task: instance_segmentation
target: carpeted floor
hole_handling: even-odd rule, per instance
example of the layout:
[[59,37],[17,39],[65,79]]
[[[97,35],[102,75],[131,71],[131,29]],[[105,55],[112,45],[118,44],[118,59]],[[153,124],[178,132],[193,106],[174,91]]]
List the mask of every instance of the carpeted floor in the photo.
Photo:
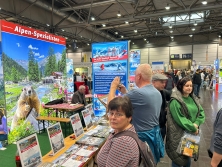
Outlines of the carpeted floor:
[[[7,149],[5,150],[0,150],[0,167],[14,167],[16,166],[15,161],[15,156],[17,149],[17,145],[13,144],[11,144],[6,146]],[[39,143],[41,152],[43,156],[48,153],[51,149],[49,140],[47,132],[44,132],[40,134],[37,133]],[[63,130],[63,136],[64,134],[64,129],[63,125],[61,125]],[[70,133],[74,132],[72,131],[72,129]],[[69,133],[69,130],[66,132]]]

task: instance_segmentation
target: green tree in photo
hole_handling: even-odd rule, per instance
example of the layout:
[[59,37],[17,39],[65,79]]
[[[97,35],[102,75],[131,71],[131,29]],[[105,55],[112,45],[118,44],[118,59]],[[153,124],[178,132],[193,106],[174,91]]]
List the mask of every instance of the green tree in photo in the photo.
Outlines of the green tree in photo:
[[54,54],[54,49],[51,47],[50,46],[48,53],[47,64],[46,62],[45,69],[45,76],[49,76],[52,75],[53,72],[57,71],[57,67],[56,63],[57,65],[56,59],[55,52]]
[[18,76],[19,78],[19,74],[15,67],[13,66],[11,70],[11,81],[14,81],[12,82],[17,83],[19,80]]
[[14,60],[13,59],[9,57],[3,52],[2,55],[2,59],[4,63],[3,66],[4,66],[3,71],[4,69],[4,80],[7,81],[14,81],[12,82],[16,81],[16,82],[20,81],[25,78],[27,77],[27,71],[20,65]]
[[63,73],[66,73],[66,54],[65,49],[62,54],[62,56],[59,66],[60,69],[58,70]]
[[30,49],[29,48],[29,53],[28,58],[29,62],[28,63],[28,76],[30,81],[33,81],[38,82],[39,80],[39,71],[38,62],[36,61],[35,60],[33,51]]

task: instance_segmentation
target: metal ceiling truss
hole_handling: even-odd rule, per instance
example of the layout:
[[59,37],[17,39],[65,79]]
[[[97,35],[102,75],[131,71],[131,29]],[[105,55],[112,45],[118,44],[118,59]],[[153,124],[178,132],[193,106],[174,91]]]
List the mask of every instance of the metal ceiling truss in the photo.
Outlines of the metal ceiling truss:
[[[58,35],[68,37],[68,43],[74,40],[81,43],[79,44],[103,41],[110,41],[132,39],[149,38],[161,36],[174,36],[194,34],[211,33],[221,31],[222,17],[222,5],[221,0],[210,1],[207,5],[203,6],[200,0],[193,0],[191,3],[186,0],[169,0],[168,1],[172,7],[171,10],[165,10],[162,4],[155,3],[155,0],[85,0],[86,3],[80,1],[68,0],[19,0],[29,2],[30,4],[20,11],[16,11],[15,0],[12,0],[13,4],[13,11],[0,10],[0,16],[5,19],[20,23],[24,25],[33,27],[45,31],[49,31]],[[23,16],[23,15],[34,6],[37,6],[51,13],[51,24],[49,28],[44,22],[35,21]],[[199,19],[190,19],[188,23],[180,26],[181,22],[188,21],[190,14],[198,14]],[[114,9],[117,11],[121,11],[122,17],[117,17],[113,14]],[[179,17],[181,21],[171,21],[171,17]],[[55,15],[60,16],[60,21],[53,19]],[[174,25],[171,30],[166,23]],[[205,11],[205,15],[202,17],[199,12]],[[90,17],[94,16],[97,20],[92,21]],[[168,16],[168,21],[162,18]],[[192,25],[195,21],[198,25],[196,26]],[[199,21],[204,18],[204,23]],[[102,9],[98,12],[98,7]],[[135,28],[138,32],[134,33]],[[128,20],[128,24],[124,23]],[[195,30],[191,31],[193,27]],[[103,23],[106,26],[102,26]],[[87,33],[84,37],[83,35]]]

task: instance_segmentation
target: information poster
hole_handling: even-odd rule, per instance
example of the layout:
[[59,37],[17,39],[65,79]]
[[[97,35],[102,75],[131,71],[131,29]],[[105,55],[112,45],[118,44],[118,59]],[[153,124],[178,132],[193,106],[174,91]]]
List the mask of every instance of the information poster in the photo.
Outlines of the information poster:
[[87,109],[88,109],[91,115],[91,118],[94,119],[95,117],[95,115],[93,109],[93,104],[88,104],[88,105],[84,107]]
[[141,57],[140,50],[133,50],[131,51],[130,51],[129,66],[130,66],[129,69],[129,76],[130,74],[129,79],[130,83],[129,85],[129,89],[131,89],[135,88],[135,85],[136,87],[134,80],[135,82],[135,74],[136,68],[140,65],[140,61]]
[[55,154],[63,148],[64,148],[65,144],[64,146],[64,139],[61,127],[59,122],[47,128],[47,132],[48,134],[51,147],[53,154]]
[[164,62],[152,62],[152,69],[153,73],[162,73],[160,72],[164,71]]
[[37,166],[42,163],[42,157],[36,133],[21,140],[17,141],[17,146],[21,162],[21,163],[23,167],[28,166]]
[[[92,59],[93,79],[94,97],[93,101],[94,111],[96,116],[101,116],[105,115],[106,111],[106,108],[101,103],[98,99],[99,97],[109,93],[110,87],[110,85],[113,79],[117,76],[121,78],[121,83],[126,87],[128,87],[128,41],[120,41],[116,42],[96,43],[92,44]],[[117,96],[118,94],[120,92],[117,92]]]
[[91,114],[88,109],[86,109],[82,111],[81,110],[83,118],[86,126],[86,128],[90,128],[93,124],[92,121]]
[[[32,134],[39,130],[38,122],[35,118],[39,115],[46,115],[46,110],[44,110],[42,106],[48,102],[61,97],[64,93],[66,85],[66,39],[47,32],[38,30],[2,20],[0,22],[0,30],[1,28],[0,37],[1,42],[0,49],[1,60],[0,67],[0,107],[6,111],[5,116],[7,115],[7,125],[10,129],[10,133],[8,133],[8,143],[10,144],[20,139],[24,138],[24,130],[28,134]],[[43,124],[40,124],[40,128],[42,128]]]
[[74,86],[73,73],[74,75],[73,68],[74,70],[73,63],[73,59],[66,59],[66,63],[67,77],[67,90],[68,92],[66,93],[72,93],[76,90],[74,90]]
[[76,137],[81,136],[79,135],[83,134],[84,131],[82,125],[80,117],[78,113],[75,114],[70,117],[70,118],[73,129],[75,136]]

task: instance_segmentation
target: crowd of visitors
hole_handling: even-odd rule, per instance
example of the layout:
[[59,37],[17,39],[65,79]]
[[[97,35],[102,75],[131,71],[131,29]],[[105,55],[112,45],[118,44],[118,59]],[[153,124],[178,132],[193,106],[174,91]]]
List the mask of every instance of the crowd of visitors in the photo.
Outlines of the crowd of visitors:
[[[133,138],[128,136],[123,136],[114,139],[113,136],[122,131],[131,131],[136,132],[140,140],[147,142],[151,149],[156,165],[164,155],[165,149],[168,156],[172,161],[172,167],[191,167],[192,157],[185,155],[183,155],[177,151],[181,138],[185,131],[190,134],[195,135],[199,135],[199,126],[205,122],[205,113],[199,102],[199,91],[201,87],[212,87],[211,81],[213,76],[211,71],[197,69],[194,73],[189,70],[169,70],[168,72],[156,73],[154,74],[149,64],[140,64],[135,71],[135,84],[138,87],[129,91],[121,84],[119,77],[115,77],[110,86],[110,91],[108,97],[108,102],[107,113],[111,127],[115,130],[110,135],[98,154],[97,161],[99,167],[112,166],[139,166],[138,147]],[[217,121],[215,124],[211,147],[208,151],[212,153],[212,157],[211,167],[219,167],[222,156],[222,148],[220,144],[222,141],[222,136],[221,129],[222,123],[217,123],[221,120],[222,116],[218,116]],[[120,91],[123,96],[121,97],[115,97],[116,91]]]

